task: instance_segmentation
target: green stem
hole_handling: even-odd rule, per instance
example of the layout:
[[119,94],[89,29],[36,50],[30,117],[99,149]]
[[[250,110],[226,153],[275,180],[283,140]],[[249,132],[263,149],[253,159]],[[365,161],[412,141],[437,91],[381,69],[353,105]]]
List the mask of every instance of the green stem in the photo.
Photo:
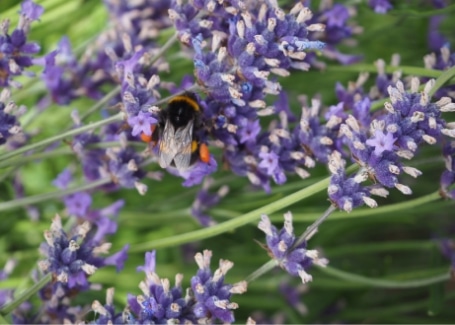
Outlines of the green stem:
[[429,95],[431,97],[447,82],[455,76],[455,66],[443,72],[440,76],[436,81],[434,87],[430,90]]
[[410,9],[406,10],[394,10],[390,11],[390,15],[393,16],[403,16],[411,18],[420,18],[431,17],[437,15],[444,15],[452,12],[455,11],[455,5],[451,5],[443,8],[439,9],[424,11],[419,11]]
[[120,92],[121,88],[120,86],[117,86],[107,94],[88,110],[80,115],[80,120],[83,121],[87,118],[92,114],[103,107],[105,105],[112,99]]
[[249,275],[246,279],[247,282],[249,283],[253,281],[269,271],[278,265],[277,260],[273,259],[270,260],[255,271]]
[[32,161],[55,157],[56,156],[69,155],[75,153],[69,148],[61,148],[51,151],[39,152],[37,153],[21,157],[15,158],[17,159],[11,159],[7,161],[0,162],[0,169],[3,168],[14,166],[14,168],[20,167],[20,166],[24,164]]
[[10,313],[14,310],[21,304],[27,300],[32,296],[35,294],[50,282],[52,278],[52,273],[49,273],[43,277],[29,289],[21,293],[15,300],[10,303],[5,305],[1,308],[0,309],[0,315],[4,316]]
[[[50,151],[40,152],[21,157],[10,159],[6,161],[0,162],[0,169],[13,166],[16,168],[22,166],[22,165],[32,161],[51,158],[60,156],[65,155],[72,155],[75,153],[69,148],[61,148]],[[87,145],[84,149],[88,150],[93,149],[104,149],[116,147],[119,147],[119,141],[106,141]],[[137,147],[139,149],[144,149],[146,145],[142,142],[136,141],[127,141],[127,146]]]
[[236,218],[211,227],[190,232],[145,243],[135,245],[131,247],[130,252],[142,252],[154,249],[171,246],[175,246],[194,241],[212,237],[225,232],[231,231],[237,228],[258,220],[262,214],[269,214],[280,210],[326,189],[329,183],[329,178],[326,178],[318,182],[294,193],[286,197],[252,211]]
[[406,289],[422,287],[446,281],[450,279],[450,274],[449,272],[439,275],[423,279],[412,280],[406,281],[397,281],[381,279],[371,278],[339,270],[335,268],[327,266],[323,267],[315,266],[322,272],[328,274],[337,278],[351,282],[362,284],[373,287],[387,288],[400,289]]
[[160,47],[160,49],[155,55],[149,62],[149,65],[153,65],[171,46],[178,40],[178,33],[174,33],[173,36],[171,36],[164,45]]
[[53,192],[41,194],[33,196],[26,197],[14,200],[0,203],[0,211],[10,210],[15,208],[19,208],[25,206],[53,199],[61,198],[67,195],[75,193],[82,191],[93,189],[99,186],[105,185],[113,181],[109,178],[104,178],[94,182],[86,184],[79,186],[72,187],[62,190],[58,190]]
[[80,127],[49,138],[43,140],[17,149],[9,152],[7,152],[0,156],[0,161],[3,161],[15,156],[37,148],[51,144],[55,142],[71,136],[77,135],[91,130],[114,122],[124,120],[124,113],[121,112],[113,116],[103,120],[86,125]]
[[[408,66],[398,66],[386,65],[384,71],[389,74],[400,70],[403,74],[417,76],[432,78],[437,78],[439,77],[444,73],[440,70],[430,69],[418,67]],[[372,64],[356,64],[352,65],[343,66],[337,65],[329,65],[326,70],[337,72],[361,72],[378,73],[377,67]]]
[[9,324],[3,317],[0,313],[0,324]]
[[323,222],[328,218],[331,213],[335,211],[335,206],[331,205],[330,205],[328,209],[324,212],[324,214],[320,217],[306,229],[302,235],[297,239],[289,251],[293,251],[291,250],[296,247],[306,240],[309,240],[314,233]]

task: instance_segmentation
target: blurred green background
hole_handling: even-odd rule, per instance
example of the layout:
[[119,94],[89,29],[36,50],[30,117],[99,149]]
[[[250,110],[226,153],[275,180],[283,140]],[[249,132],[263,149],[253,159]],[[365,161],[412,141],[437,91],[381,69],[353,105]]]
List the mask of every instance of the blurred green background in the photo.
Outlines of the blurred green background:
[[[286,323],[453,323],[455,319],[455,289],[453,280],[426,286],[421,284],[414,288],[389,288],[373,280],[405,281],[430,278],[448,271],[450,263],[440,255],[436,239],[455,236],[454,202],[435,200],[417,207],[409,206],[387,209],[390,204],[400,204],[438,191],[438,180],[444,164],[438,148],[426,148],[411,164],[424,172],[417,180],[407,178],[402,182],[414,189],[411,197],[392,190],[388,199],[378,200],[381,207],[375,210],[363,208],[350,213],[336,213],[325,222],[309,243],[309,248],[319,248],[329,260],[332,269],[366,277],[371,282],[349,281],[340,273],[331,274],[316,268],[312,269],[313,280],[300,300],[308,306],[308,314],[302,315],[291,306],[279,292],[280,283],[286,282],[295,287],[300,286],[300,279],[291,277],[281,270],[275,270],[251,283],[247,293],[233,298],[241,306],[236,312],[236,322],[242,323],[257,311],[269,319],[282,314]],[[119,199],[124,199],[126,203],[119,216],[119,230],[108,239],[113,243],[112,253],[128,242],[133,247],[125,268],[119,275],[111,268],[100,269],[91,279],[105,288],[116,286],[115,301],[120,310],[126,305],[126,293],[138,294],[142,275],[134,269],[143,263],[144,252],[134,246],[201,229],[189,210],[199,188],[183,188],[179,179],[167,173],[161,182],[147,181],[148,192],[144,197],[131,189],[108,194],[97,192],[93,195],[94,208],[101,208]],[[362,1],[333,1],[339,3],[359,3],[355,22],[364,29],[356,38],[357,46],[340,46],[342,52],[363,55],[365,66],[374,69],[373,62],[381,57],[388,63],[393,54],[400,53],[402,66],[423,67],[423,56],[428,54],[427,36],[430,7],[423,1],[395,1],[395,9],[385,16],[376,14]],[[227,274],[227,282],[241,281],[268,260],[268,255],[254,240],[265,241],[255,222],[240,228],[202,240],[183,245],[172,243],[159,248],[157,252],[157,274],[172,279],[176,273],[183,273],[186,286],[197,268],[191,257],[196,251],[213,250],[212,267],[217,267],[218,258],[234,261],[234,268]],[[58,200],[50,200],[36,205],[40,213],[39,221],[31,221],[24,208],[0,212],[0,267],[12,256],[20,262],[11,277],[0,284],[0,289],[14,287],[22,289],[32,285],[29,275],[39,257],[38,247],[43,240],[43,233],[56,213],[63,213],[63,203]],[[42,54],[49,52],[63,35],[67,35],[76,50],[81,49],[109,24],[106,11],[101,1],[89,0],[37,0],[46,9],[41,21],[33,24],[30,38],[42,44]],[[229,185],[230,193],[209,213],[219,224],[283,198],[328,176],[326,166],[320,166],[310,171],[312,175],[307,181],[292,176],[284,186],[273,185],[271,194],[252,189],[247,180],[222,169],[214,175],[213,192],[223,185]],[[300,111],[295,97],[303,93],[311,97],[319,93],[325,106],[337,104],[334,92],[335,82],[344,84],[357,78],[359,67],[341,67],[335,62],[329,62],[325,71],[298,72],[280,82],[289,93],[293,110]],[[28,196],[54,191],[51,181],[75,159],[72,155],[63,155],[57,159],[46,159],[22,166],[19,173]],[[82,112],[90,108],[93,102],[81,98],[67,107],[53,106],[34,118],[28,126],[29,131],[38,131],[33,141],[55,135],[69,123],[71,110],[77,109]],[[299,234],[330,205],[324,191],[270,215],[277,226],[282,227],[283,212],[293,211],[295,232]],[[27,116],[34,116],[34,104],[45,89],[40,80],[23,78],[24,88],[13,91],[13,99],[31,109]],[[178,82],[184,74],[192,74],[192,62],[177,57],[178,46],[174,46],[166,57],[170,63],[170,73],[161,75],[161,80]],[[12,176],[9,168],[0,170],[0,203],[13,199]],[[0,0],[0,19],[10,18],[15,27],[19,1]],[[104,301],[105,290],[84,293],[76,298],[75,303],[89,304],[95,299]],[[440,30],[453,44],[455,23],[452,9]],[[173,32],[167,29],[160,38],[163,44]],[[372,73],[368,84],[372,85],[376,75]],[[96,114],[90,120],[99,120],[101,116]],[[158,170],[158,166],[148,166],[149,170]],[[318,1],[312,1],[313,8],[317,8]]]

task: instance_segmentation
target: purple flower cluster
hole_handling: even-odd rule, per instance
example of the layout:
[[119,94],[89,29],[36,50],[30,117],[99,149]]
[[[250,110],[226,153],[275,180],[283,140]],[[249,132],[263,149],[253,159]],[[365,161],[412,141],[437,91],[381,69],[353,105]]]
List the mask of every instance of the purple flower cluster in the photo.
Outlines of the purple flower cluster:
[[455,276],[455,243],[453,240],[445,239],[440,241],[440,249],[444,257],[448,259],[450,263],[452,278]]
[[[124,204],[124,200],[119,200],[102,209],[91,209],[92,201],[92,195],[88,192],[79,192],[65,196],[63,199],[66,209],[67,214],[81,219],[96,223],[105,223],[112,222],[109,218],[115,218]],[[54,185],[60,189],[67,189],[72,181],[71,169],[67,168],[57,176],[57,177],[53,182]]]
[[443,153],[445,161],[445,165],[446,169],[443,172],[440,179],[440,191],[441,195],[445,198],[449,198],[453,200],[455,199],[455,189],[452,187],[455,183],[455,141],[451,141],[444,145],[443,149]]
[[202,226],[211,226],[217,223],[209,216],[206,211],[212,207],[217,205],[222,198],[227,195],[229,189],[227,186],[223,186],[215,193],[210,193],[209,189],[213,182],[213,179],[208,178],[203,181],[202,189],[198,193],[196,198],[191,208],[191,213],[198,221]]
[[212,323],[218,320],[228,324],[234,322],[233,309],[239,308],[237,304],[230,301],[232,294],[240,294],[246,292],[246,282],[241,282],[233,285],[224,283],[224,276],[234,263],[224,260],[220,260],[219,268],[213,273],[210,268],[211,252],[206,250],[202,253],[197,253],[195,259],[199,267],[197,274],[191,280],[191,289],[186,290],[186,295],[181,286],[183,275],[177,274],[175,278],[175,285],[171,287],[168,279],[162,279],[155,272],[155,251],[146,253],[144,266],[138,267],[138,271],[143,271],[147,277],[140,285],[143,294],[137,296],[129,295],[128,300],[128,310],[121,316],[114,311],[112,304],[108,302],[104,307],[97,301],[92,306],[93,310],[102,315],[93,323],[98,324],[104,324],[109,321],[117,320],[121,323],[147,324],[166,323]]
[[[128,145],[128,140],[124,132],[119,134],[121,127],[119,124],[111,124],[103,129],[99,135],[92,133],[84,133],[75,136],[70,144],[71,148],[74,152],[81,163],[84,176],[87,181],[96,181],[106,177],[112,181],[102,187],[104,190],[111,191],[121,188],[136,188],[140,194],[145,194],[147,190],[147,186],[140,181],[148,175],[141,165],[145,158],[132,147]],[[115,146],[106,148],[100,145],[104,142],[112,142],[116,142]],[[73,112],[73,117],[78,127],[80,122],[77,116],[77,112]],[[61,188],[67,188],[69,181],[59,184],[54,184]]]
[[307,272],[312,265],[326,266],[329,263],[327,259],[319,257],[318,251],[314,250],[308,250],[306,239],[300,243],[297,243],[297,239],[294,233],[292,221],[292,214],[289,212],[284,215],[284,226],[280,231],[274,226],[266,215],[262,215],[258,227],[261,230],[266,234],[266,238],[267,248],[271,257],[275,260],[278,265],[291,275],[300,277],[303,283],[306,283],[312,281],[312,276]]
[[4,88],[0,93],[0,145],[5,144],[10,138],[13,142],[22,135],[22,130],[20,124],[17,117],[25,111],[25,107],[18,108],[16,104],[10,99],[10,93],[9,89]]
[[[340,153],[332,153],[329,165],[332,174],[331,183],[328,190],[331,201],[338,207],[346,211],[350,211],[354,208],[365,203],[371,207],[377,206],[377,202],[370,198],[370,194],[386,196],[388,192],[385,188],[396,188],[404,194],[412,194],[411,189],[399,182],[399,175],[405,173],[413,177],[417,177],[422,173],[418,170],[403,164],[403,159],[412,159],[418,152],[419,147],[424,143],[431,144],[439,143],[446,136],[453,137],[455,134],[442,117],[442,112],[454,111],[454,105],[449,97],[444,97],[435,103],[430,102],[429,93],[435,81],[428,82],[422,92],[418,92],[419,86],[419,79],[413,78],[411,84],[411,91],[406,91],[401,81],[396,83],[395,87],[388,86],[390,101],[385,103],[385,110],[380,114],[376,114],[375,118],[361,118],[362,114],[354,108],[353,113],[345,117],[339,115],[339,138],[343,140],[343,145],[349,149],[349,153],[361,168],[359,172],[352,177],[346,176],[344,170],[344,162]],[[375,180],[376,186],[364,186],[360,184],[369,179]]]
[[[70,43],[66,37],[62,38],[56,50],[45,56],[41,62],[44,67],[43,79],[48,87],[51,100],[62,105],[67,105],[77,98],[83,96],[98,100],[105,95],[106,85],[111,87],[117,84],[119,78],[116,65],[119,61],[130,59],[135,53],[137,49],[146,49],[151,56],[158,48],[155,42],[159,29],[167,27],[170,23],[165,14],[169,6],[168,2],[156,0],[138,1],[133,4],[127,0],[117,1],[105,0],[112,24],[110,29],[103,33],[93,42],[80,59],[72,52]],[[166,65],[161,63],[158,68],[148,69],[149,77],[154,72],[166,69]],[[120,101],[117,97],[112,101],[113,105]]]
[[0,30],[0,87],[7,87],[11,86],[20,87],[20,84],[14,81],[13,78],[22,75],[25,69],[33,66],[33,56],[41,50],[37,43],[27,42],[27,39],[31,23],[39,19],[44,10],[41,6],[30,0],[22,1],[19,22],[16,29],[9,34],[9,20],[1,21]]
[[108,224],[103,225],[98,224],[97,229],[92,231],[92,227],[88,221],[78,225],[68,234],[63,230],[60,217],[56,215],[49,230],[45,232],[46,242],[42,244],[41,251],[45,258],[39,262],[39,268],[44,274],[52,273],[52,282],[42,289],[40,293],[43,303],[43,314],[33,321],[42,323],[53,322],[63,323],[66,319],[72,322],[76,321],[77,314],[75,310],[79,309],[70,305],[68,297],[89,289],[91,286],[88,279],[97,269],[109,265],[116,266],[117,272],[121,270],[127,257],[128,244],[119,252],[107,257],[102,257],[101,254],[107,254],[111,244],[101,242],[105,235],[114,233],[117,229]]
[[[322,56],[332,60],[335,60],[342,64],[351,64],[360,60],[362,56],[343,54],[338,48],[340,44],[351,46],[355,45],[352,36],[361,32],[361,28],[355,25],[351,22],[351,18],[356,15],[356,9],[346,4],[336,3],[330,0],[321,0],[318,10],[313,9],[313,16],[308,20],[307,24],[324,24],[326,28],[322,31],[318,31],[309,35],[309,39],[314,40],[323,40],[326,46],[321,50]],[[309,52],[303,61],[317,68],[324,69],[326,66],[325,62],[318,60],[317,55],[313,52]]]
[[[267,108],[265,100],[266,94],[279,95],[281,86],[272,75],[287,76],[290,69],[307,69],[308,65],[302,61],[309,50],[323,48],[323,43],[307,39],[312,32],[323,31],[323,24],[307,24],[312,15],[308,8],[299,3],[288,13],[267,2],[256,3],[228,2],[222,4],[211,1],[188,3],[175,2],[171,5],[170,16],[179,34],[180,41],[194,49],[195,76],[198,84],[207,95],[200,103],[203,109],[205,126],[208,132],[202,134],[201,141],[207,143],[210,137],[216,139],[214,144],[224,147],[224,159],[235,173],[248,176],[253,183],[268,188],[268,178],[271,177],[281,184],[285,179],[282,167],[277,164],[279,154],[266,147],[271,143],[260,143],[261,126],[259,122],[260,115],[269,115],[275,112],[273,108]],[[204,176],[214,171],[216,166],[210,162],[207,166],[199,165],[182,175],[186,180],[186,185],[192,185],[201,181]]]
[[[17,263],[14,259],[9,259],[6,263],[2,270],[1,268],[0,271],[0,281],[2,281],[6,280],[14,269]],[[0,290],[0,307],[4,306],[5,305],[13,300],[13,290],[9,289],[2,289],[4,290]]]
[[389,1],[390,0],[369,0],[369,6],[374,9],[375,12],[380,14],[384,14],[388,12],[387,11],[391,10],[393,7]]

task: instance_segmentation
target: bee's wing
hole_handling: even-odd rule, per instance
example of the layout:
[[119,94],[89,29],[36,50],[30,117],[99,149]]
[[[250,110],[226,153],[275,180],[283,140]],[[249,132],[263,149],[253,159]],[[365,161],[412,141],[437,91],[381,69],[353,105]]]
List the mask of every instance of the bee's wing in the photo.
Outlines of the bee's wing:
[[169,166],[177,153],[177,148],[175,142],[175,130],[172,124],[167,120],[163,131],[161,137],[159,147],[159,164],[163,169]]
[[175,165],[179,169],[185,169],[189,167],[191,161],[192,149],[192,137],[194,120],[190,120],[187,125],[183,128],[179,128],[175,133],[175,138],[176,146],[178,149],[174,158]]

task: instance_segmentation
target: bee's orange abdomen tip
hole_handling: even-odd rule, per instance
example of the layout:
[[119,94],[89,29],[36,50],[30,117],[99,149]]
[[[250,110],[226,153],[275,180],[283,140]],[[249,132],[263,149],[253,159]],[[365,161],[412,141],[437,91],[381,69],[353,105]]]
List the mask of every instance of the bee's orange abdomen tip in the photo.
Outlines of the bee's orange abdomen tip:
[[156,124],[152,124],[150,127],[152,135],[146,135],[145,133],[141,133],[140,137],[142,141],[148,143],[152,142],[152,136],[156,128]]
[[202,162],[207,163],[210,161],[210,153],[208,147],[205,143],[201,143],[199,147],[199,151],[200,159]]
[[151,136],[144,134],[146,133],[141,133],[140,137],[142,141],[148,143],[152,141],[152,136],[150,135]]

